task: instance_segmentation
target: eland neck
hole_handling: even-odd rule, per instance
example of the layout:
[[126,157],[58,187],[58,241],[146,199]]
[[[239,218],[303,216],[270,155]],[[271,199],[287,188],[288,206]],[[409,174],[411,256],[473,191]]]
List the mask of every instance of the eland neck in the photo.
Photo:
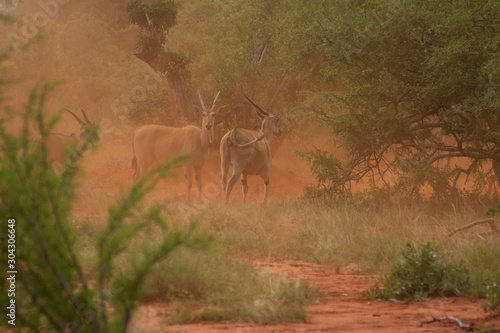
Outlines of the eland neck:
[[214,133],[213,132],[213,128],[212,128],[209,130],[205,128],[202,128],[200,136],[201,148],[202,146],[203,151],[207,151],[213,144]]
[[272,129],[267,123],[269,119],[270,118],[264,118],[261,125],[261,131],[264,135],[266,139],[269,144],[271,143],[273,137],[273,133]]

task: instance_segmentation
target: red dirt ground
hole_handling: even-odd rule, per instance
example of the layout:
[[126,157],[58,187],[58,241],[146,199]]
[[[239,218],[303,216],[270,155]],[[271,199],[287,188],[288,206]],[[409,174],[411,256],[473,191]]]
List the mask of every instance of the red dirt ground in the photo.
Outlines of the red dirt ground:
[[496,329],[500,328],[500,320],[485,315],[480,306],[482,300],[466,298],[439,298],[424,302],[401,303],[387,302],[373,302],[362,298],[362,291],[372,286],[377,281],[377,276],[351,274],[355,267],[346,267],[337,274],[333,268],[315,264],[297,261],[275,261],[269,259],[253,261],[254,266],[291,279],[301,279],[319,287],[326,296],[317,303],[307,306],[308,322],[300,324],[288,323],[277,325],[259,325],[231,323],[213,324],[168,325],[164,319],[172,309],[169,304],[161,303],[149,303],[142,306],[134,327],[153,332],[163,329],[172,331],[189,332],[310,332],[417,332],[460,332],[455,323],[447,322],[426,324],[422,325],[422,321],[432,320],[433,317],[454,316],[469,324],[486,326],[491,323]]
[[[143,303],[131,331],[150,332],[174,331],[191,332],[341,332],[349,331],[366,332],[460,332],[455,323],[436,323],[421,325],[422,321],[446,315],[455,316],[470,324],[487,326],[491,322],[495,328],[500,328],[500,322],[497,318],[487,317],[481,308],[482,300],[466,298],[441,298],[423,302],[404,303],[386,302],[372,302],[362,298],[362,291],[372,286],[378,278],[373,275],[357,275],[355,266],[348,266],[335,273],[335,268],[298,261],[277,261],[270,259],[252,261],[256,267],[293,279],[300,279],[320,287],[326,296],[317,303],[307,306],[308,322],[302,324],[260,325],[227,323],[179,325],[168,326],[166,319],[173,306],[168,303]],[[120,193],[131,186],[132,172],[130,165],[132,154],[128,138],[103,139],[102,148],[86,157],[84,161],[85,172],[78,192],[79,196],[74,212],[79,218],[87,218],[103,217],[106,213],[105,207]],[[289,152],[289,142],[283,142],[279,151],[274,153],[275,158],[271,171],[270,198],[293,198],[301,195],[303,187],[314,182],[301,161]],[[220,185],[219,159],[216,155],[208,159],[204,171],[204,193],[209,201],[223,200]],[[171,179],[161,182],[151,195],[153,200],[184,200],[185,192],[185,184],[181,169],[176,171],[177,179]],[[249,200],[254,204],[261,200],[263,185],[260,177],[249,177]],[[232,200],[241,200],[241,185],[236,185],[233,191]],[[193,196],[196,194],[193,185]]]

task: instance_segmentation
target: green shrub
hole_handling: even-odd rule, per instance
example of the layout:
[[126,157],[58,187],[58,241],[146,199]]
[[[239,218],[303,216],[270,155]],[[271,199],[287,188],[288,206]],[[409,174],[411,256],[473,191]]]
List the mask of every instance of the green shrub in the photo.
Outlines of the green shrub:
[[131,99],[130,103],[129,103],[126,115],[131,122],[136,126],[151,124],[158,124],[163,125],[173,123],[174,116],[169,96],[169,92],[165,89],[145,90],[145,97],[138,99]]
[[439,253],[439,246],[431,242],[424,244],[420,244],[417,249],[411,242],[407,242],[401,253],[404,261],[395,265],[388,276],[382,276],[378,279],[383,285],[382,289],[378,284],[364,292],[364,296],[370,299],[388,299],[393,298],[401,300],[421,300],[431,296],[456,296],[470,291],[470,281],[469,271],[462,263],[456,264],[444,261],[443,255]]
[[[496,282],[486,287],[486,299],[487,299],[486,303],[482,303],[483,310],[486,312],[490,312],[500,314],[500,282]],[[500,279],[497,279],[497,281],[500,281]]]
[[[7,238],[7,225],[0,234],[0,256],[8,259],[8,250],[14,258],[9,269],[15,272],[15,293],[0,293],[0,302],[4,304],[16,303],[15,323],[18,328],[27,328],[31,331],[86,332],[126,332],[144,284],[154,266],[182,245],[204,245],[209,238],[193,234],[191,229],[187,231],[169,228],[157,204],[141,213],[137,208],[145,194],[153,188],[159,177],[165,177],[176,162],[184,160],[187,156],[180,156],[153,169],[136,182],[128,194],[109,208],[108,221],[96,237],[91,240],[97,254],[96,267],[88,268],[83,265],[77,239],[81,236],[70,223],[71,205],[75,196],[76,179],[80,169],[79,162],[86,150],[96,142],[98,130],[94,125],[87,128],[87,139],[74,146],[67,159],[68,163],[57,173],[47,159],[47,148],[43,143],[60,117],[61,111],[49,120],[45,121],[45,102],[53,84],[43,84],[32,91],[21,115],[23,121],[21,129],[15,134],[10,133],[7,120],[0,120],[0,216],[15,221]],[[0,287],[6,287],[7,270],[1,270],[0,275]],[[124,270],[117,262],[125,258],[131,265]],[[154,233],[157,237],[144,242],[144,235]],[[8,317],[3,315],[0,324],[7,324]],[[31,139],[36,136],[42,136],[39,144]],[[10,240],[8,248],[7,239],[15,239],[15,245]]]
[[319,197],[332,198],[339,194],[349,194],[349,186],[343,179],[344,170],[345,166],[331,154],[323,150],[316,148],[312,149],[307,149],[300,151],[295,151],[296,154],[304,159],[308,164],[312,174],[317,179],[317,185],[305,186],[304,193],[305,197],[314,198]]

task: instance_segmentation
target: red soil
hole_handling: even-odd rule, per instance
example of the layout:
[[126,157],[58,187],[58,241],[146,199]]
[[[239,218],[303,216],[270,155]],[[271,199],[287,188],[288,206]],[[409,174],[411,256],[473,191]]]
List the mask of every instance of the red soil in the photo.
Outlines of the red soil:
[[480,324],[485,327],[491,323],[495,329],[500,328],[500,321],[492,317],[487,317],[481,309],[481,300],[468,298],[438,298],[423,302],[402,303],[398,302],[373,302],[362,298],[362,292],[372,286],[378,278],[373,275],[354,275],[355,267],[347,267],[337,273],[333,268],[299,261],[276,261],[267,259],[252,262],[256,267],[292,279],[299,279],[320,287],[325,296],[320,302],[307,306],[308,322],[299,324],[289,323],[277,325],[263,325],[232,323],[177,325],[168,326],[165,318],[172,309],[169,304],[161,303],[149,303],[142,306],[133,327],[153,332],[160,329],[184,332],[343,332],[351,331],[358,332],[456,332],[461,331],[454,322],[438,322],[426,324],[420,322],[444,316],[454,316],[465,322],[476,326]]

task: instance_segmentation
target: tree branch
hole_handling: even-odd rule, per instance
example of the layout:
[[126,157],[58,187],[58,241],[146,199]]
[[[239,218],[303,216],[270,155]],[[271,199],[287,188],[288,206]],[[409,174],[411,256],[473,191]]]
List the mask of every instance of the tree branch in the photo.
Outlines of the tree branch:
[[493,218],[487,218],[489,219],[478,220],[470,223],[462,227],[454,229],[447,237],[450,237],[456,233],[460,231],[468,229],[477,225],[484,224],[489,224],[491,228],[493,233],[498,237],[500,237],[500,232],[496,226]]

